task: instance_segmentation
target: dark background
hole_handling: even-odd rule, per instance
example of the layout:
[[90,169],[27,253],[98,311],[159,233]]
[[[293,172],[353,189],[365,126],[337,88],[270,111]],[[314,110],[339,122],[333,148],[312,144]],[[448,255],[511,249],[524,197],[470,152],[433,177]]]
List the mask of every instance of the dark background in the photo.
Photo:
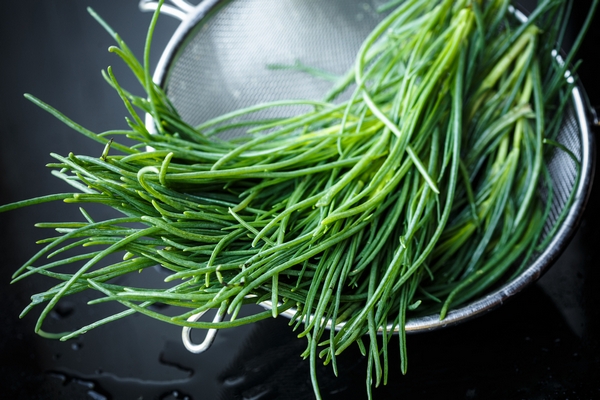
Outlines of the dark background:
[[[283,319],[268,321],[252,326],[221,332],[211,350],[201,355],[192,355],[182,347],[179,329],[137,315],[93,331],[69,343],[45,339],[33,334],[36,311],[22,319],[17,317],[33,293],[46,287],[43,279],[33,278],[9,286],[10,275],[38,249],[34,242],[48,234],[32,226],[39,221],[78,219],[77,210],[56,203],[0,214],[0,397],[8,399],[275,399],[312,399],[307,363],[299,361],[306,342],[296,339]],[[563,256],[539,282],[490,315],[444,331],[409,336],[409,374],[402,377],[397,368],[397,347],[390,347],[392,369],[388,386],[375,391],[375,398],[432,399],[600,399],[600,326],[599,217],[600,185],[595,186],[580,229]],[[100,76],[100,70],[112,65],[121,84],[132,91],[139,90],[116,56],[106,51],[112,40],[86,12],[89,5],[105,18],[140,57],[151,14],[139,12],[136,0],[72,0],[50,1],[18,0],[3,3],[0,33],[0,204],[65,190],[65,185],[52,177],[44,165],[52,160],[48,153],[101,154],[103,147],[76,134],[23,98],[23,93],[32,93],[95,132],[125,127],[123,104]],[[339,379],[333,377],[328,367],[318,372],[324,397],[339,399],[364,398],[364,360],[350,350],[342,356]],[[579,55],[584,61],[579,74],[593,104],[600,105],[600,79],[596,76],[600,26],[595,21]],[[106,307],[80,307],[85,297],[62,303],[48,323],[47,330],[59,331],[102,315]],[[176,19],[161,17],[155,36],[153,66],[177,25]],[[591,1],[576,0],[572,26],[580,26]]]

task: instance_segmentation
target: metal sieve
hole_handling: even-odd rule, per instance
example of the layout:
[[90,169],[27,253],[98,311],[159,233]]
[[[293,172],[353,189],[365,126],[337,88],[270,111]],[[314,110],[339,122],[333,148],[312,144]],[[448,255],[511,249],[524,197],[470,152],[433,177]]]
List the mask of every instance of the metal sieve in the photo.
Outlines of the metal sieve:
[[[320,99],[328,90],[332,83],[294,69],[273,70],[266,67],[273,64],[293,65],[299,62],[340,76],[350,67],[364,38],[385,16],[375,10],[384,0],[203,0],[197,6],[182,0],[172,0],[160,10],[165,14],[178,18],[181,22],[163,53],[155,72],[154,79],[164,89],[184,120],[193,125],[236,109],[263,102],[295,98]],[[409,319],[406,324],[406,332],[421,332],[453,325],[487,313],[538,279],[563,252],[578,226],[592,185],[595,151],[590,125],[598,123],[581,86],[577,85],[572,92],[572,99],[564,115],[558,141],[578,157],[581,167],[581,175],[574,200],[565,219],[547,248],[537,254],[529,265],[518,277],[479,299],[449,312],[445,319],[440,321],[438,315]],[[577,165],[565,152],[557,151],[550,156],[549,169],[555,191],[544,234],[548,234],[566,204],[577,179]],[[182,338],[189,351],[202,352],[209,347],[217,331],[210,329],[202,345],[192,344],[189,328],[184,328]],[[295,111],[278,109],[257,117],[266,118],[281,117]],[[156,10],[157,2],[150,0],[142,0],[139,7],[145,11]],[[514,13],[524,21],[526,16],[513,8]],[[153,129],[152,120],[147,120],[148,129]],[[216,314],[215,322],[223,317]]]

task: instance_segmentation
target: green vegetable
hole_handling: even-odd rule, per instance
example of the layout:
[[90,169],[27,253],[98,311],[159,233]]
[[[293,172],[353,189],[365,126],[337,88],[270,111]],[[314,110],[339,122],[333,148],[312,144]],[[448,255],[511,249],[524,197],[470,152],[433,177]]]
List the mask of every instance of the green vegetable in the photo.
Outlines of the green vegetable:
[[[173,324],[199,328],[225,328],[258,321],[293,309],[291,324],[309,342],[302,356],[310,359],[315,394],[320,398],[315,370],[319,358],[336,370],[336,355],[357,343],[368,359],[367,388],[388,380],[387,344],[398,330],[403,373],[407,368],[405,321],[412,316],[438,314],[442,320],[448,311],[475,298],[519,273],[545,237],[542,230],[548,210],[537,189],[543,184],[552,190],[547,171],[547,148],[559,130],[560,113],[573,87],[564,77],[573,54],[562,67],[552,55],[553,48],[560,47],[569,8],[568,1],[543,0],[525,24],[516,19],[506,0],[393,1],[384,8],[393,10],[362,44],[353,69],[338,81],[323,101],[295,100],[262,104],[227,114],[194,127],[181,120],[165,93],[152,82],[148,62],[156,12],[149,32],[142,66],[118,35],[102,22],[119,45],[110,49],[122,58],[145,88],[147,98],[135,96],[121,88],[109,67],[104,76],[120,95],[130,114],[128,131],[90,132],[32,95],[26,97],[82,134],[106,145],[100,157],[54,154],[53,174],[75,188],[75,192],[42,197],[0,207],[0,211],[55,200],[78,204],[95,203],[114,208],[120,215],[98,222],[82,208],[83,221],[37,224],[59,234],[42,241],[44,247],[14,274],[14,282],[38,273],[56,279],[57,285],[33,297],[23,316],[35,306],[46,303],[35,328],[41,335],[44,319],[62,297],[92,289],[101,296],[91,303],[114,301],[126,306],[127,310],[60,336],[63,341],[135,312]],[[170,272],[168,289],[123,287],[115,279],[159,264]],[[304,114],[267,121],[254,119],[255,112],[298,104],[308,109]],[[190,322],[187,318],[211,308],[230,315],[230,320],[221,322]],[[250,317],[237,318],[242,304],[270,301],[273,309]],[[155,303],[169,304],[181,311],[174,317],[148,308]],[[136,110],[153,115],[157,134],[150,134]],[[220,136],[243,128],[246,134],[227,141]],[[60,272],[55,268],[78,263],[75,272]],[[122,262],[107,261],[107,255],[122,253]],[[59,257],[74,248],[81,249],[80,255]],[[343,91],[352,92],[348,101],[336,100]],[[327,322],[342,323],[337,330],[327,328]],[[133,145],[118,140],[125,135]]]

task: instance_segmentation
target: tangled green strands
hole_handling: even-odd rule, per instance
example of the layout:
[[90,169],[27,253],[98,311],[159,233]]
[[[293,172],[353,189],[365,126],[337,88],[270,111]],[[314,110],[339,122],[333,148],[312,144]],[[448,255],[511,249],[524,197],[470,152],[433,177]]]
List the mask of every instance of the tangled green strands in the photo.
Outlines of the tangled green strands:
[[[275,102],[242,109],[192,127],[182,121],[162,90],[152,82],[148,64],[150,44],[158,13],[153,17],[142,66],[118,35],[101,21],[119,45],[110,49],[123,59],[146,90],[147,98],[135,96],[121,88],[110,69],[103,75],[119,94],[130,114],[130,130],[92,133],[33,96],[26,97],[79,132],[107,146],[100,157],[54,154],[53,174],[73,186],[79,192],[53,195],[2,206],[1,211],[57,199],[69,203],[98,203],[117,210],[122,216],[97,222],[82,208],[83,222],[38,224],[61,234],[41,241],[45,246],[14,274],[14,282],[38,273],[59,281],[49,290],[34,295],[24,314],[36,305],[46,303],[35,329],[41,334],[43,320],[62,297],[90,289],[101,294],[93,303],[112,301],[121,303],[127,310],[62,336],[63,341],[123,316],[140,313],[175,325],[221,329],[293,312],[290,324],[309,344],[302,356],[310,359],[314,392],[320,398],[315,370],[318,358],[336,368],[336,356],[355,343],[368,358],[367,388],[388,380],[388,342],[398,333],[403,373],[407,368],[405,322],[412,316],[438,314],[442,320],[451,309],[484,294],[493,285],[508,280],[525,267],[537,248],[545,246],[543,228],[548,210],[536,189],[544,184],[552,192],[545,156],[558,130],[572,85],[564,77],[573,52],[562,66],[551,54],[561,44],[571,3],[564,1],[541,1],[525,24],[516,19],[507,0],[396,0],[384,7],[389,14],[365,40],[351,69],[322,101],[300,100]],[[126,287],[114,283],[115,278],[157,265],[169,271],[167,290]],[[304,114],[267,121],[253,118],[256,112],[292,105],[308,107]],[[187,318],[210,308],[230,315],[224,322],[189,322]],[[270,301],[272,309],[249,317],[237,317],[243,304]],[[159,302],[181,310],[177,316],[167,316],[148,307]],[[151,134],[134,109],[152,115],[157,133]],[[75,273],[56,272],[55,268],[78,262],[84,263]],[[124,255],[119,263],[100,263],[113,252]],[[82,249],[81,254],[54,261],[73,247]],[[118,143],[119,134],[136,142],[132,146]],[[226,140],[224,134],[242,129],[246,133]],[[339,324],[338,329],[327,329],[330,321]],[[351,94],[345,101],[338,100],[342,92]]]

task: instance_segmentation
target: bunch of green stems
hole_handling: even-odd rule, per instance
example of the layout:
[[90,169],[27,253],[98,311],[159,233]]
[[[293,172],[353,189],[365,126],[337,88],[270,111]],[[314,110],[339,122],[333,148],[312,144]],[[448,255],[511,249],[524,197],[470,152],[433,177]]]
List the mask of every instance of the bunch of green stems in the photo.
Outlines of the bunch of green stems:
[[[398,332],[403,373],[407,365],[404,324],[410,316],[438,313],[443,319],[448,311],[485,293],[493,285],[518,273],[543,241],[542,232],[548,208],[539,196],[540,184],[552,189],[546,166],[546,148],[560,127],[560,118],[571,88],[564,78],[565,68],[554,60],[551,50],[562,40],[570,3],[544,0],[524,24],[514,17],[506,0],[407,0],[399,3],[363,43],[354,66],[323,100],[290,100],[252,106],[191,127],[181,119],[163,91],[152,82],[148,63],[154,16],[142,65],[117,34],[107,27],[119,45],[110,49],[126,62],[148,92],[144,99],[122,89],[110,69],[104,74],[130,111],[129,130],[92,133],[33,96],[28,98],[86,136],[107,145],[101,157],[54,154],[53,174],[78,190],[3,206],[0,210],[55,200],[79,204],[96,203],[116,209],[122,215],[98,222],[81,207],[84,222],[38,223],[61,234],[41,241],[45,246],[14,274],[15,281],[38,273],[58,280],[55,287],[35,295],[23,314],[38,304],[46,303],[35,330],[42,334],[43,320],[62,297],[90,289],[102,295],[90,303],[120,302],[126,310],[61,336],[64,340],[136,312],[174,324],[199,328],[228,328],[292,311],[291,324],[309,343],[303,356],[310,359],[313,383],[318,397],[316,362],[320,357],[337,371],[336,356],[355,343],[368,358],[367,387],[388,381],[388,341]],[[169,289],[136,288],[115,284],[115,278],[157,265],[169,271]],[[299,104],[308,111],[286,118],[263,119],[255,116]],[[187,321],[189,317],[213,308],[231,316],[224,322]],[[272,309],[249,317],[237,317],[243,304],[268,302]],[[182,309],[178,315],[170,317],[148,307],[158,302]],[[150,133],[134,108],[153,116],[157,133]],[[101,264],[112,253],[123,253],[122,262]],[[85,249],[80,254],[53,261],[73,248]],[[136,142],[132,145],[120,144],[117,138],[122,135]],[[245,130],[244,134],[228,140],[224,134]],[[76,271],[64,272],[63,265],[77,264]],[[341,93],[351,93],[347,101],[336,100]]]

